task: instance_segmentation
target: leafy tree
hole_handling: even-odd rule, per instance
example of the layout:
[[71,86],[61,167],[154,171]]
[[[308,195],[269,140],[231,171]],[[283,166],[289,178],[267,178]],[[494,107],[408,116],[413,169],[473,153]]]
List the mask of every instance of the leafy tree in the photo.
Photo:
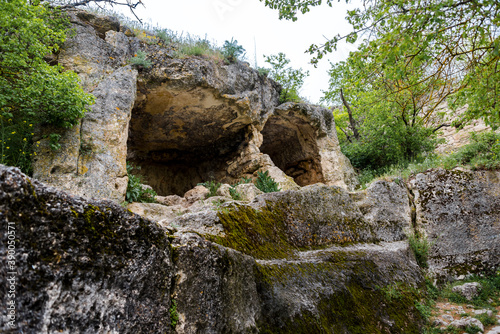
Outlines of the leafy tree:
[[[345,36],[338,35],[334,36],[322,45],[312,45],[308,51],[314,55],[313,63],[317,63],[324,55],[335,50],[340,40],[355,41],[362,36],[371,49],[374,62],[395,67],[394,75],[396,79],[404,78],[403,67],[424,61],[429,63],[425,73],[416,84],[427,83],[438,80],[444,80],[453,83],[454,91],[450,92],[451,105],[455,107],[468,103],[468,112],[463,116],[462,122],[472,118],[483,117],[487,123],[495,127],[500,125],[499,83],[500,75],[500,33],[500,2],[496,0],[363,0],[360,8],[348,12],[347,18],[354,30]],[[322,0],[262,0],[268,7],[280,10],[280,18],[296,20],[298,12],[305,13],[313,6],[322,5]],[[408,89],[410,85],[394,89],[398,91]],[[333,0],[325,0],[326,5],[333,6]],[[398,58],[406,61],[397,62]]]
[[362,45],[359,51],[351,53],[346,61],[334,64],[329,72],[330,76],[330,86],[323,100],[336,105],[343,104],[344,108],[334,110],[337,127],[341,132],[339,136],[343,150],[356,168],[363,169],[368,168],[378,170],[397,164],[401,165],[420,158],[426,153],[435,148],[435,132],[440,126],[431,127],[426,123],[436,122],[436,117],[430,118],[429,105],[438,104],[441,99],[449,93],[449,84],[440,80],[425,84],[419,82],[429,64],[424,61],[399,67],[399,62],[405,63],[404,57],[395,59],[396,66],[386,66],[377,62],[371,55],[370,45]]
[[61,66],[48,64],[44,57],[57,52],[60,46],[65,40],[69,24],[66,18],[57,11],[46,6],[21,0],[0,1],[0,68],[0,133],[1,163],[20,167],[26,173],[31,173],[31,159],[34,153],[32,139],[37,125],[48,125],[61,128],[68,128],[76,124],[93,100],[92,96],[83,92],[76,74],[68,71],[64,72]]
[[280,52],[278,55],[264,56],[266,57],[265,61],[272,66],[268,74],[270,77],[282,85],[282,89],[280,97],[280,102],[282,103],[290,101],[295,102],[299,102],[303,99],[299,96],[299,92],[304,82],[304,79],[309,75],[308,71],[303,72],[302,68],[294,69],[289,66],[290,60],[286,58],[285,54]]

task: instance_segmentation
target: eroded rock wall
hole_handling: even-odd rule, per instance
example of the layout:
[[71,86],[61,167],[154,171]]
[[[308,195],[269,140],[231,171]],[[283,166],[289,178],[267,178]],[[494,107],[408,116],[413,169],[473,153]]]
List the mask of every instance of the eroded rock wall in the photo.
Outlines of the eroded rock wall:
[[[7,234],[4,228],[9,223],[16,227],[16,331],[43,333],[256,333],[261,332],[284,333],[336,332],[354,333],[364,330],[371,333],[417,333],[421,319],[410,297],[392,302],[385,297],[384,288],[398,287],[417,288],[423,283],[421,273],[405,241],[375,244],[365,242],[378,240],[349,195],[338,188],[311,186],[301,191],[279,193],[262,197],[257,207],[265,215],[264,202],[281,203],[282,213],[277,215],[290,223],[288,231],[277,231],[290,237],[290,257],[284,257],[282,252],[253,253],[246,250],[241,251],[217,244],[221,239],[206,240],[198,233],[176,232],[134,215],[109,201],[89,201],[46,186],[21,174],[17,169],[0,166],[0,216],[2,229],[0,245],[1,263],[6,263]],[[233,222],[254,235],[256,242],[270,237],[264,229],[254,225],[254,233],[250,230],[244,213],[237,215],[234,208],[213,213],[225,221],[233,216]],[[335,234],[347,221],[343,213],[350,215],[362,225],[356,228],[359,237],[355,245],[339,247],[347,241]],[[300,201],[302,205],[324,198],[322,212],[316,220],[312,210],[301,211],[293,202]],[[1,309],[1,332],[9,331],[6,309]],[[328,206],[329,198],[345,204],[338,213],[330,213],[336,206]],[[0,284],[7,285],[7,271],[1,270]],[[233,231],[226,226],[222,235],[230,237]],[[272,231],[277,221],[270,220],[266,228]],[[179,317],[173,330],[172,314]],[[299,226],[304,235],[300,236],[293,226]],[[2,293],[0,302],[6,303],[7,295]],[[318,239],[308,232],[322,234]],[[176,300],[174,312],[172,300]]]
[[[215,180],[219,182],[234,183],[245,177],[255,178],[258,171],[268,171],[284,191],[319,182],[354,189],[358,184],[351,164],[340,151],[332,114],[323,108],[302,104],[287,103],[278,107],[281,86],[242,62],[227,64],[221,60],[193,56],[178,58],[171,45],[140,41],[114,19],[76,10],[68,12],[76,34],[68,39],[56,60],[67,69],[75,71],[79,76],[85,90],[95,95],[96,101],[79,125],[62,133],[61,150],[53,151],[46,136],[55,129],[40,129],[36,139],[41,142],[33,165],[35,178],[79,195],[95,198],[107,198],[123,203],[127,184],[126,160],[142,168],[135,171],[160,195],[183,194],[201,182]],[[143,50],[152,64],[150,68],[126,65],[139,50]]]
[[108,198],[121,203],[124,199],[128,180],[126,166],[126,150],[129,122],[137,91],[137,70],[126,64],[128,60],[138,48],[138,43],[126,37],[124,33],[119,31],[120,27],[119,23],[111,18],[100,18],[82,11],[69,12],[71,23],[77,34],[69,37],[58,57],[58,61],[68,70],[73,70],[79,75],[84,90],[95,95],[95,103],[77,126],[64,132],[60,141],[61,149],[55,151],[51,149],[49,140],[44,135],[62,130],[43,129],[38,133],[40,144],[33,164],[34,178],[75,194],[95,198]]
[[[18,169],[0,166],[0,256],[1,260],[0,283],[2,287],[0,298],[2,305],[7,305],[7,279],[13,276],[15,282],[16,328],[9,328],[6,307],[2,307],[0,313],[0,333],[171,333],[169,309],[171,305],[170,296],[174,272],[170,244],[164,230],[144,219],[125,210],[111,201],[90,201],[44,185],[21,174]],[[15,264],[7,270],[7,225],[15,232]]]
[[452,170],[437,169],[418,174],[409,181],[410,188],[413,193],[416,211],[415,224],[416,229],[426,236],[430,245],[429,264],[430,269],[437,278],[441,280],[455,279],[460,276],[472,273],[487,272],[494,272],[500,265],[500,173],[496,171],[470,171],[457,169]]

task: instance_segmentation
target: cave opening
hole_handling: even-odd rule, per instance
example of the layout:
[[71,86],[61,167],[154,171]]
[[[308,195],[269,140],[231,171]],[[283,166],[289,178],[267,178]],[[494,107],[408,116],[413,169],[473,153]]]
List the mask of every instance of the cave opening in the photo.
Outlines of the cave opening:
[[227,182],[231,179],[227,172],[227,164],[238,155],[245,143],[245,137],[249,121],[241,116],[235,106],[208,88],[196,87],[187,89],[173,88],[163,85],[150,89],[140,87],[129,125],[129,136],[127,146],[127,161],[141,168],[132,173],[141,175],[144,182],[149,185],[161,196],[176,195],[183,196],[185,192],[193,188],[199,183],[212,180]]
[[314,128],[308,123],[301,118],[290,115],[285,116],[275,115],[270,117],[266,123],[262,132],[263,138],[263,142],[260,148],[261,152],[269,155],[274,164],[279,168],[287,175],[293,178],[298,185],[304,186],[320,182],[324,182],[321,165],[321,159],[316,142],[316,134]]

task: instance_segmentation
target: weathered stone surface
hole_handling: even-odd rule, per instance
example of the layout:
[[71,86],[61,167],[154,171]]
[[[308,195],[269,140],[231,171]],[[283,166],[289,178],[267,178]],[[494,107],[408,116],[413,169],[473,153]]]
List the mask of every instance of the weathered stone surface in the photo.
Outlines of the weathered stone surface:
[[453,292],[461,294],[461,295],[467,299],[467,300],[472,301],[474,297],[478,296],[479,293],[482,287],[480,283],[474,282],[470,283],[467,283],[453,287],[452,290]]
[[406,290],[420,286],[423,278],[406,242],[398,242],[378,245],[362,245],[343,247],[334,247],[319,251],[301,252],[296,260],[278,260],[258,261],[258,290],[261,296],[262,310],[259,328],[262,332],[274,333],[420,333],[421,316],[415,307],[414,301],[406,296],[398,300],[391,300],[384,295],[384,290],[396,287]]
[[[0,166],[0,220],[2,228],[0,235],[0,259],[2,266],[0,273],[0,285],[7,287],[7,255],[8,225],[15,234],[15,246],[16,314],[15,333],[171,333],[169,312],[171,283],[173,271],[169,241],[165,232],[153,223],[131,214],[116,204],[108,201],[88,201],[45,186],[21,174],[17,169]],[[0,332],[11,333],[7,320],[7,309],[3,306],[0,310]],[[0,298],[1,305],[7,305],[7,294],[1,293]]]
[[165,206],[178,205],[185,205],[187,204],[187,200],[184,198],[177,195],[171,195],[169,196],[164,196],[166,197],[160,196],[156,196],[156,201],[160,204],[167,205]]
[[[96,102],[86,114],[80,124],[64,132],[60,143],[62,147],[59,151],[51,151],[48,139],[39,138],[40,144],[37,153],[37,157],[33,163],[34,177],[44,182],[76,194],[92,198],[107,198],[120,202],[124,201],[128,178],[125,164],[129,122],[136,95],[137,71],[129,66],[123,66],[137,48],[123,33],[118,32],[119,24],[115,19],[97,16],[81,11],[71,11],[70,16],[76,34],[68,39],[57,59],[66,69],[75,71],[80,77],[84,90],[93,94],[96,98]],[[53,132],[53,129],[42,129],[41,135]]]
[[217,195],[220,196],[231,198],[231,194],[230,192],[231,186],[228,184],[222,184],[217,190]]
[[[65,135],[72,140],[62,142],[63,152],[69,153],[64,165],[53,162],[54,156],[59,157],[59,153],[50,152],[46,140],[37,154],[37,159],[34,164],[34,177],[40,180],[71,192],[93,198],[108,198],[120,202],[124,200],[128,180],[126,168],[126,147],[128,132],[128,126],[135,97],[136,89],[137,71],[128,66],[115,71],[100,83],[93,92],[96,102],[82,120],[80,130],[69,130]],[[79,140],[74,138],[79,134]]]
[[177,261],[176,282],[173,296],[177,301],[177,308],[179,315],[179,322],[176,328],[176,333],[258,333],[256,321],[260,318],[261,307],[255,279],[255,261],[251,257],[206,241],[195,234],[177,234],[173,244]]
[[[356,199],[339,187],[319,185],[307,186],[300,190],[259,195],[251,205],[237,205],[233,202],[223,203],[216,210],[205,210],[177,217],[164,228],[128,212],[109,201],[87,201],[80,197],[73,197],[25,177],[15,169],[0,167],[0,217],[3,226],[13,222],[16,227],[19,279],[18,289],[20,332],[107,333],[171,333],[170,316],[171,297],[175,298],[179,317],[175,333],[340,333],[418,333],[422,320],[410,293],[403,293],[400,299],[388,298],[385,291],[399,288],[403,292],[422,287],[423,277],[406,241],[381,242],[373,225],[381,223],[388,240],[397,240],[408,220],[402,219],[398,226],[384,222],[396,220],[405,210],[403,186],[383,181],[377,183]],[[0,250],[5,262],[7,234],[2,232]],[[377,199],[384,209],[380,212],[366,203],[370,198]],[[6,285],[6,270],[0,273],[0,284]],[[6,303],[6,294],[0,296],[0,302]],[[3,311],[0,315],[3,321],[7,314]],[[165,232],[176,230],[173,236]]]
[[449,324],[449,326],[464,330],[468,327],[471,326],[475,326],[479,328],[482,332],[484,331],[484,327],[482,323],[478,319],[470,317],[466,317],[458,320],[455,320]]
[[235,188],[237,192],[241,195],[242,201],[246,201],[250,202],[254,200],[256,196],[257,196],[264,193],[256,187],[253,183],[247,183],[245,184],[241,184],[236,186]]
[[279,106],[269,118],[262,132],[264,142],[260,148],[261,152],[268,154],[276,165],[289,176],[293,177],[296,183],[303,186],[320,182],[329,185],[336,185],[346,189],[354,190],[358,183],[353,169],[350,163],[341,152],[337,137],[335,125],[332,112],[322,107],[299,103],[288,102]]
[[431,246],[429,261],[430,268],[438,278],[443,279],[455,278],[461,275],[486,271],[493,271],[500,266],[500,173],[492,171],[478,171],[450,170],[437,169],[418,174],[408,181],[415,198],[416,212],[416,228],[426,235]]
[[[338,245],[354,243],[367,243],[383,241],[398,241],[406,239],[404,231],[411,228],[409,219],[403,214],[409,211],[409,203],[403,186],[386,182],[379,185],[374,185],[365,197],[376,198],[382,209],[371,208],[363,202],[363,196],[355,200],[342,188],[317,184],[293,191],[278,192],[259,195],[250,204],[229,203],[222,206],[217,217],[224,229],[225,236],[207,236],[218,243],[251,255],[259,259],[294,258],[297,249],[316,249],[331,245]],[[395,194],[389,194],[387,189],[394,188]],[[216,224],[206,219],[207,224]],[[380,195],[377,199],[377,190]]]
[[200,185],[199,185],[186,192],[184,196],[188,203],[193,203],[200,200],[204,200],[208,195],[210,191],[205,187]]
[[180,205],[166,206],[161,204],[155,203],[132,203],[127,205],[127,209],[136,214],[153,221],[158,222],[162,220],[166,220],[170,221],[179,216],[188,212],[189,210],[185,207]]
[[[371,224],[372,230],[377,240],[389,242],[401,240],[405,239],[412,228],[412,224],[411,217],[412,211],[407,189],[402,181],[395,182],[381,181],[375,181],[365,190],[350,194],[355,201],[365,220]],[[388,229],[392,233],[387,233]]]

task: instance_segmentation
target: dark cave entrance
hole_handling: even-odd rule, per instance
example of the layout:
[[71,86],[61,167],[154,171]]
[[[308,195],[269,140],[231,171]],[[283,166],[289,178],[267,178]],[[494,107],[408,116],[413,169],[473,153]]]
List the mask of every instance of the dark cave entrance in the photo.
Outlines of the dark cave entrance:
[[316,134],[314,128],[300,117],[294,117],[293,114],[284,116],[271,116],[267,122],[262,132],[263,138],[263,143],[260,148],[261,152],[269,155],[274,163],[279,168],[289,176],[293,178],[298,185],[304,186],[320,182],[324,182],[321,165],[321,159],[316,142]]
[[224,99],[217,96],[213,90],[201,87],[187,89],[170,88],[164,85],[148,90],[139,87],[138,98],[132,112],[129,128],[129,136],[127,146],[127,161],[141,167],[133,173],[142,175],[144,183],[148,184],[161,196],[176,194],[181,196],[201,182],[213,180],[220,182],[230,182],[230,178],[227,174],[227,163],[238,155],[245,142],[245,136],[249,121],[239,115],[237,108]]

